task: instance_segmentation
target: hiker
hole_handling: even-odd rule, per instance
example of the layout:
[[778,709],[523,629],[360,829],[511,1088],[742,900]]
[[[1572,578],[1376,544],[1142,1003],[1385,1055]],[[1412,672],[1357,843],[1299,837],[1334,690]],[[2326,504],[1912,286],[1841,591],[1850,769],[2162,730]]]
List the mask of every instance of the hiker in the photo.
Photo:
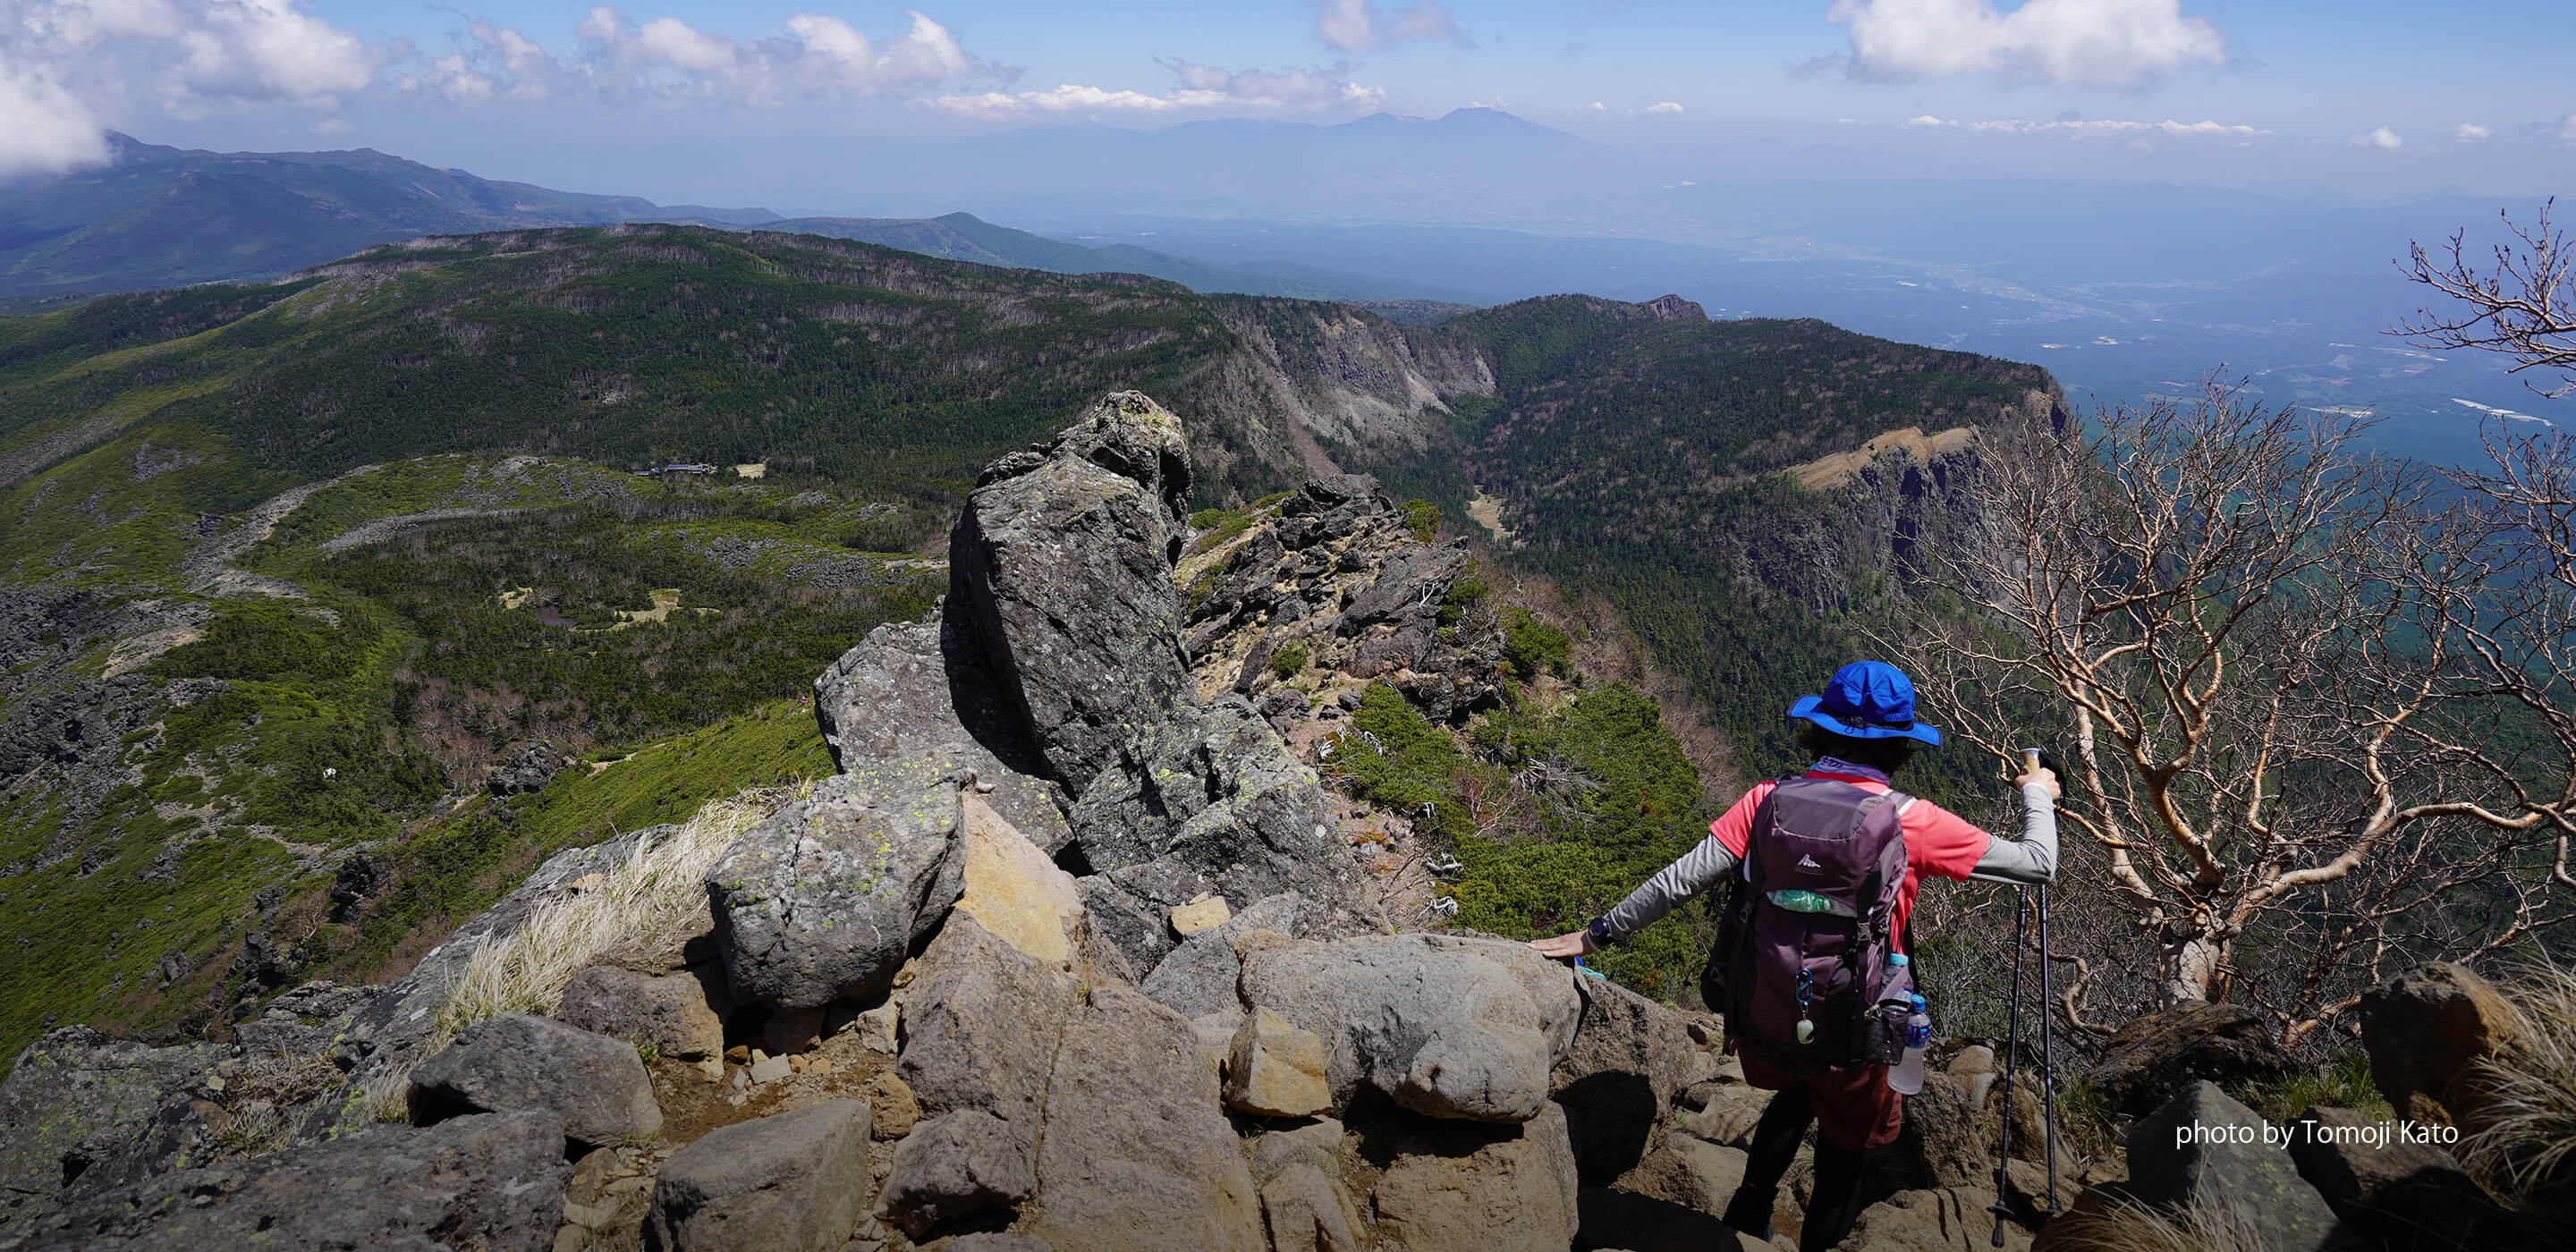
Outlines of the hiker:
[[1723,1218],[1735,1230],[1769,1240],[1777,1188],[1812,1120],[1819,1125],[1813,1190],[1800,1240],[1802,1252],[1834,1248],[1859,1215],[1864,1151],[1894,1141],[1902,1124],[1902,1098],[1888,1083],[1888,1066],[1902,1056],[1904,1020],[1913,1015],[1908,920],[1921,877],[1980,878],[2035,885],[2053,880],[2057,853],[2053,806],[2060,789],[2052,771],[2038,767],[2013,778],[2025,804],[2022,839],[2001,840],[1929,802],[1894,791],[1889,780],[1917,750],[1942,743],[1938,729],[1915,720],[1913,685],[1901,669],[1865,660],[1841,667],[1821,695],[1801,697],[1789,709],[1801,745],[1818,758],[1804,773],[1756,785],[1711,826],[1711,835],[1583,930],[1531,943],[1542,955],[1560,959],[1592,953],[1650,925],[1684,901],[1735,876],[1743,885],[1730,899],[1702,986],[1711,1009],[1726,1012],[1728,1048],[1738,1054],[1750,1085],[1775,1092],[1754,1132],[1743,1180]]

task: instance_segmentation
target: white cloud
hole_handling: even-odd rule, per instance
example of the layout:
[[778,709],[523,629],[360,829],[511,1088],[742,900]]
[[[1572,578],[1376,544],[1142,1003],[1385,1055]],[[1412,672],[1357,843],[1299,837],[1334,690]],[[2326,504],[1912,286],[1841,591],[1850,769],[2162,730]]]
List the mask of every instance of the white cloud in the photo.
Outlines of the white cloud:
[[1669,101],[1664,101],[1651,105],[1642,111],[1647,114],[1680,114],[1686,111],[1680,103]]
[[1383,106],[1384,90],[1351,83],[1339,77],[1348,67],[1234,71],[1183,61],[1165,62],[1178,81],[1174,89],[1162,95],[1069,84],[1049,90],[939,95],[916,103],[956,116],[986,121],[1081,115],[1146,115],[1248,108],[1263,111],[1373,110]]
[[1906,127],[1925,129],[1948,127],[1955,127],[1960,124],[1955,120],[1946,120],[1926,113],[1907,120],[1902,125]]
[[125,96],[129,74],[151,80],[166,112],[185,117],[200,116],[221,103],[276,103],[332,107],[342,95],[371,85],[383,54],[354,34],[313,16],[296,0],[0,0],[0,116],[8,123],[0,137],[0,175],[60,170],[109,160],[102,129]]
[[2352,136],[2347,142],[2349,147],[2382,150],[2396,150],[2403,147],[2404,141],[2400,135],[2387,126],[2383,125],[2364,133]]
[[1595,101],[1584,107],[1584,111],[1603,112],[1607,111],[1604,103],[1600,101]]
[[2479,142],[2490,138],[2494,132],[2489,127],[2473,123],[2462,123],[2455,127],[2452,133],[2455,141],[2463,144]]
[[2223,65],[2227,59],[2226,39],[2207,20],[2182,14],[2179,0],[2030,0],[2009,12],[1999,12],[1990,0],[1834,0],[1828,20],[1847,26],[1851,47],[1845,69],[1856,78],[1921,79],[1975,73],[2037,76],[2053,83],[2126,85],[2188,68]]
[[785,22],[785,35],[741,40],[666,16],[636,24],[622,9],[595,6],[574,29],[581,55],[560,59],[519,31],[482,20],[472,22],[466,51],[434,62],[430,71],[401,81],[406,90],[433,91],[458,104],[477,104],[496,98],[539,100],[581,96],[616,99],[647,95],[720,97],[757,105],[870,96],[959,81],[998,71],[968,54],[946,28],[916,10],[906,31],[880,43],[836,18],[799,11]]
[[1412,7],[1390,17],[1380,11],[1374,0],[1315,0],[1317,36],[1332,48],[1342,51],[1360,51],[1413,37],[1438,37],[1464,42],[1464,35],[1456,26],[1450,9],[1434,0],[1417,0]]
[[2141,136],[2155,134],[2174,136],[2251,137],[2272,135],[2271,131],[2240,124],[2221,124],[2211,120],[2189,123],[2168,120],[2153,122],[2070,118],[2043,123],[2020,119],[2004,119],[1968,123],[1971,131],[2023,134],[2059,133],[2074,136]]
[[333,117],[316,122],[309,128],[311,133],[324,136],[335,136],[349,133],[354,130],[354,126],[343,118]]
[[2560,120],[2553,133],[2564,142],[2572,146],[2576,146],[2576,113],[2570,113]]

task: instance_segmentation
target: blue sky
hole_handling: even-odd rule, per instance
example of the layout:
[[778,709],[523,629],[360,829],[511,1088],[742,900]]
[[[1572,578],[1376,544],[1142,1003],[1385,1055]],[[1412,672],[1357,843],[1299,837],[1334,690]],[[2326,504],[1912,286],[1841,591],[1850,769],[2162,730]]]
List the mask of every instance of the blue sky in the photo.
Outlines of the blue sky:
[[1383,109],[1429,115],[1483,103],[1621,147],[1686,147],[1762,137],[1902,152],[2010,169],[2247,185],[2280,178],[2385,195],[2453,188],[2494,196],[2576,191],[2576,5],[2522,0],[2441,7],[2384,0],[2300,4],[2147,0],[1800,0],[1794,3],[1542,2],[1538,0],[1239,0],[1235,3],[940,3],[910,11],[893,5],[642,3],[618,11],[574,3],[449,7],[375,0],[0,0],[0,173],[58,169],[100,159],[97,133],[112,126],[154,141],[231,150],[371,146],[436,163],[544,182],[548,150],[626,153],[643,180],[658,136],[899,136],[1091,122],[1142,128],[1222,115],[1333,123]]

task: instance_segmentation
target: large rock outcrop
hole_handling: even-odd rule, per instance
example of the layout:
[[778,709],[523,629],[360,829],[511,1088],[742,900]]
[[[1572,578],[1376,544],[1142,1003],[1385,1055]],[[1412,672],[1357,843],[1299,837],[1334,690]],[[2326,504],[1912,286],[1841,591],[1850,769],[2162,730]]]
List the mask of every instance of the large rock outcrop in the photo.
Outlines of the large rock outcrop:
[[564,1127],[560,1117],[533,1111],[460,1117],[423,1131],[381,1126],[254,1160],[177,1170],[132,1186],[109,1190],[36,1218],[24,1233],[27,1252],[89,1252],[231,1248],[477,1248],[500,1252],[536,1252],[552,1245],[564,1208],[569,1167],[563,1160]]

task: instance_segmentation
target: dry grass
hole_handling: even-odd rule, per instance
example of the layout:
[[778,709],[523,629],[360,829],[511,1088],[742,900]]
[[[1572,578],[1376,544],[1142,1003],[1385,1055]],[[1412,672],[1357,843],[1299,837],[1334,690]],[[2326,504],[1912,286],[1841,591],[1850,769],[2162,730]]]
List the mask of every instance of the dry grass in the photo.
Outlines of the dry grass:
[[[707,907],[703,876],[735,839],[769,812],[781,797],[774,792],[748,792],[707,804],[675,832],[639,850],[595,887],[537,905],[519,928],[475,951],[455,984],[433,1030],[433,1050],[467,1026],[500,1013],[550,1013],[570,978],[602,953],[631,938],[666,932],[687,924]],[[810,781],[797,790],[810,794]]]
[[2196,1204],[2177,1212],[2122,1199],[2100,1212],[2072,1212],[2053,1221],[2050,1227],[2051,1246],[2069,1252],[2272,1252],[2251,1213],[2231,1204]]
[[2480,1181],[2500,1195],[2526,1201],[2547,1192],[2576,1188],[2576,972],[2550,964],[2528,967],[2501,988],[2520,1020],[2524,1045],[2477,1063],[2477,1077],[2492,1102],[2488,1124],[2461,1144],[2461,1157]]

